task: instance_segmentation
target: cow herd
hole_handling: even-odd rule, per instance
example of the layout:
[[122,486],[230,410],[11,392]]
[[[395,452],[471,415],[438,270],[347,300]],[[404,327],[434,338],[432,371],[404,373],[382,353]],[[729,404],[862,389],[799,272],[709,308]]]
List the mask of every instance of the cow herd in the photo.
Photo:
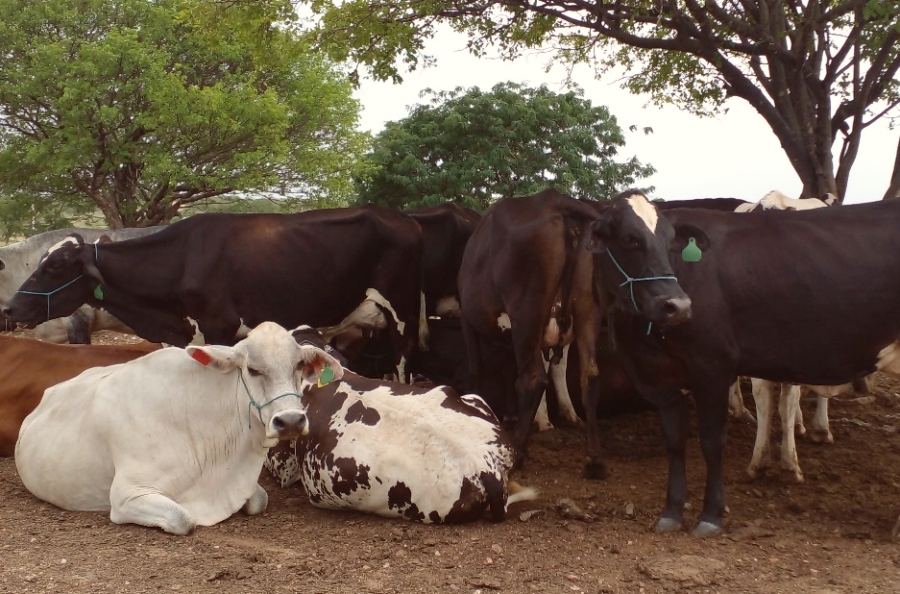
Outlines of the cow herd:
[[[268,499],[257,478],[263,465],[284,485],[301,483],[313,505],[437,523],[504,518],[508,505],[537,495],[508,477],[524,461],[534,422],[547,427],[545,393],[552,382],[562,418],[576,420],[569,390],[583,403],[589,478],[605,477],[597,420],[614,375],[659,410],[670,464],[666,501],[654,527],[659,533],[685,529],[688,396],[693,397],[707,473],[703,505],[692,533],[705,536],[723,533],[726,504],[722,468],[728,413],[744,411],[735,380],[751,376],[760,426],[750,474],[766,469],[773,395],[781,388],[782,466],[802,481],[792,431],[801,422],[798,383],[826,395],[877,370],[900,374],[900,235],[900,203],[888,202],[826,208],[822,201],[792,200],[773,192],[756,205],[728,199],[657,203],[632,190],[602,202],[578,200],[549,189],[533,196],[500,200],[482,215],[449,204],[403,213],[370,206],[289,214],[199,214],[129,239],[75,232],[0,249],[1,293],[6,321],[32,327],[69,316],[65,333],[84,342],[103,319],[152,342],[114,359],[74,355],[89,346],[61,346],[18,361],[36,375],[65,359],[65,370],[0,397],[3,416],[0,454],[9,455],[12,443],[21,480],[35,496],[70,510],[108,510],[113,522],[155,526],[179,535],[221,521],[242,508],[248,515],[264,510]],[[25,339],[0,341],[0,353],[28,347]],[[827,400],[820,401],[817,430],[827,432]]]

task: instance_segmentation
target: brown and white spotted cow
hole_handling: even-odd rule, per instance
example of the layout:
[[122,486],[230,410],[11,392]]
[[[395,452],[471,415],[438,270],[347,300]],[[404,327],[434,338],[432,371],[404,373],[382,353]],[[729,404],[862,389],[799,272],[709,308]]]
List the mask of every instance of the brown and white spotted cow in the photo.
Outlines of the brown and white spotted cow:
[[300,482],[314,506],[329,509],[346,509],[426,523],[457,523],[478,520],[488,511],[494,521],[504,520],[508,504],[536,497],[535,491],[510,483],[507,477],[515,458],[509,438],[486,403],[478,395],[459,395],[448,387],[424,388],[364,378],[345,370],[341,380],[307,390],[301,399],[309,420],[309,435],[279,445],[269,451],[265,467],[285,486]]

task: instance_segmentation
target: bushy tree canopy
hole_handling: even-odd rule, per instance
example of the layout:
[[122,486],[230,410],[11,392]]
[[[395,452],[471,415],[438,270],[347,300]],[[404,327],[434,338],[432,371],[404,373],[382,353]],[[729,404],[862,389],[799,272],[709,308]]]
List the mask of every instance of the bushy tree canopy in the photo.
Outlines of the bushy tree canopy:
[[482,211],[498,198],[531,194],[552,185],[560,191],[585,198],[604,199],[655,171],[651,166],[643,165],[634,157],[620,163],[614,160],[625,141],[622,131],[606,107],[594,106],[577,91],[557,94],[543,86],[537,89],[506,82],[486,92],[476,87],[445,92],[425,91],[430,103],[415,106],[406,119],[388,123],[375,140],[370,159],[378,169],[370,175],[358,178],[359,200],[396,208],[420,207],[450,201]]
[[33,204],[64,206],[61,212],[73,214],[100,209],[109,227],[144,226],[168,221],[187,205],[229,192],[286,189],[315,200],[346,202],[352,192],[351,174],[368,145],[368,135],[356,131],[359,109],[347,77],[303,42],[297,33],[264,20],[255,23],[266,33],[257,37],[247,32],[243,11],[222,12],[212,25],[207,19],[198,26],[195,16],[204,16],[205,0],[6,0],[0,8],[0,158],[0,194],[6,199],[0,214],[28,212]]
[[[648,94],[654,103],[671,103],[701,115],[717,112],[730,96],[747,101],[773,130],[809,196],[833,192],[843,197],[864,130],[879,118],[897,116],[900,99],[900,0],[576,0],[393,0],[389,2],[362,0],[307,0],[318,17],[318,43],[336,58],[354,60],[380,79],[400,78],[400,67],[414,68],[429,60],[423,49],[441,22],[468,34],[472,51],[479,53],[491,48],[510,58],[535,47],[553,47],[559,63],[592,63],[600,73],[625,68],[625,86],[635,92]],[[900,147],[885,148],[899,153],[885,196],[900,194]]]

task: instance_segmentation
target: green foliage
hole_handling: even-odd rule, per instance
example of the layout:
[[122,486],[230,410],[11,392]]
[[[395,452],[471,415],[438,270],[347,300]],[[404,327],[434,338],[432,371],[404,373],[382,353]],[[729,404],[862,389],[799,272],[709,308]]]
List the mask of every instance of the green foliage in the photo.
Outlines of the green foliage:
[[0,77],[0,192],[20,210],[40,195],[42,201],[75,205],[83,211],[99,209],[111,227],[152,225],[168,221],[187,205],[231,192],[283,189],[320,202],[346,203],[353,189],[351,178],[370,139],[356,130],[359,108],[348,79],[334,65],[311,50],[298,34],[271,21],[284,13],[288,3],[213,3],[203,0],[8,0],[0,5],[0,38],[4,39]]
[[[804,186],[804,195],[844,194],[864,129],[877,119],[897,117],[900,100],[900,0],[842,0],[798,2],[711,0],[696,2],[649,0],[586,1],[552,0],[394,0],[390,2],[362,0],[306,0],[309,7],[319,18],[314,34],[317,45],[334,56],[355,61],[380,79],[400,79],[402,69],[415,69],[430,59],[422,52],[440,22],[468,35],[470,50],[479,56],[490,49],[511,60],[531,48],[550,48],[557,64],[589,63],[599,76],[611,72],[631,91],[647,95],[654,104],[672,104],[703,117],[724,110],[727,98],[738,97],[756,110],[777,137]],[[900,193],[900,158],[893,176]]]
[[379,168],[365,176],[358,176],[359,200],[396,208],[427,206],[449,201],[482,211],[498,198],[531,194],[551,186],[574,196],[605,200],[619,189],[633,186],[637,180],[653,173],[655,169],[632,158],[622,163],[613,161],[625,141],[621,129],[605,107],[592,105],[578,90],[558,95],[543,86],[536,89],[507,82],[496,86],[488,93],[476,87],[445,92],[426,91],[430,104],[416,106],[408,117],[398,122],[390,122],[376,138],[369,159]]

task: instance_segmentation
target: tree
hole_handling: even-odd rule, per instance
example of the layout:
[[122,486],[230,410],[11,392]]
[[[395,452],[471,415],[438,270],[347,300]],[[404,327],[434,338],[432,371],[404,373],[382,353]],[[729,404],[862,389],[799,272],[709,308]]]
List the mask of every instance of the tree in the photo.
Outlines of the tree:
[[[481,53],[493,46],[509,59],[529,48],[553,46],[559,63],[593,63],[599,75],[614,68],[624,68],[628,74],[624,86],[637,93],[647,93],[655,104],[672,103],[701,116],[722,110],[726,98],[737,97],[749,103],[773,130],[803,185],[803,196],[820,196],[829,191],[843,197],[864,129],[878,119],[898,116],[898,69],[900,65],[900,0],[475,0],[398,0],[389,2],[309,0],[318,17],[317,41],[336,58],[353,60],[370,69],[377,79],[399,78],[400,64],[413,69],[430,58],[423,55],[424,42],[434,34],[436,24],[445,21],[469,35],[471,51]],[[900,152],[885,196],[894,197],[900,192]],[[832,152],[839,140],[836,162]]]
[[641,163],[634,157],[623,163],[612,161],[625,140],[622,132],[606,107],[595,107],[577,91],[560,94],[551,92],[545,86],[535,89],[505,82],[484,93],[477,87],[446,92],[427,91],[422,94],[431,98],[429,104],[415,106],[407,118],[397,122],[389,122],[375,140],[369,159],[378,169],[372,174],[356,178],[360,201],[396,208],[427,206],[449,201],[481,211],[498,198],[531,194],[551,186],[578,197],[606,199],[623,186],[632,186],[638,179],[652,174],[654,169]]
[[359,108],[348,79],[334,64],[312,51],[292,29],[271,25],[262,41],[233,23],[244,15],[241,11],[222,13],[215,26],[191,17],[204,6],[202,0],[9,0],[0,5],[0,38],[4,39],[0,64],[0,189],[6,212],[15,212],[32,203],[66,205],[65,213],[83,213],[99,209],[109,227],[146,226],[170,221],[183,207],[228,193],[286,189],[310,200],[346,203],[353,190],[351,177],[369,143],[368,135],[356,131]]

